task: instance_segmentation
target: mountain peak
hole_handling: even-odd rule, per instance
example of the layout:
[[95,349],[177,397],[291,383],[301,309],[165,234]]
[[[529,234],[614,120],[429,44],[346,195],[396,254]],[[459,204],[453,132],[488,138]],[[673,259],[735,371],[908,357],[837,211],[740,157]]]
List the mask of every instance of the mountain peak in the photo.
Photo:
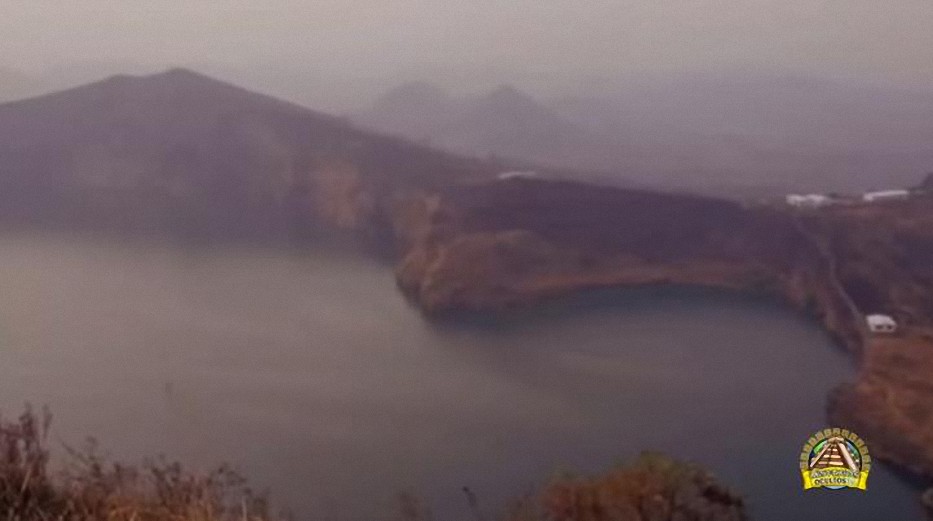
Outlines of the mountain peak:
[[28,99],[11,102],[5,105],[28,106],[55,104],[61,111],[84,114],[102,110],[123,111],[134,114],[149,113],[154,117],[167,111],[187,112],[207,118],[220,112],[251,110],[255,112],[300,113],[333,122],[335,118],[265,95],[247,90],[222,80],[185,68],[171,68],[161,72],[141,75],[121,74],[115,75],[97,82]]
[[478,99],[476,105],[477,109],[487,113],[496,114],[498,119],[504,117],[514,120],[537,121],[542,123],[546,121],[550,124],[556,124],[559,118],[552,110],[528,94],[510,85],[502,85]]
[[378,99],[375,104],[376,107],[390,107],[399,106],[409,108],[420,106],[426,106],[437,107],[450,102],[449,95],[444,89],[432,83],[421,81],[408,82],[391,89]]
[[520,110],[530,112],[537,112],[542,113],[550,111],[530,95],[510,85],[500,85],[480,99],[480,103],[495,108],[507,110]]
[[206,88],[221,86],[228,88],[238,88],[230,84],[190,69],[176,67],[157,73],[141,75],[127,75],[123,74],[114,76],[106,80],[102,83],[126,85],[181,86],[198,86]]
[[199,77],[203,78],[207,77],[190,69],[182,67],[173,67],[163,71],[165,72],[155,74],[156,76],[175,77]]
[[143,82],[157,80],[163,80],[182,81],[195,79],[213,81],[217,81],[207,76],[189,69],[178,67],[174,67],[160,72],[141,74],[132,74],[122,73],[113,75],[102,80],[96,83],[110,83]]
[[501,84],[494,89],[486,96],[488,99],[501,100],[531,102],[536,102],[530,95],[521,91],[517,88],[508,84]]
[[[208,234],[276,234],[293,226],[305,231],[313,228],[315,220],[368,219],[364,206],[357,207],[357,192],[368,194],[397,187],[438,186],[468,178],[488,179],[499,168],[349,126],[347,122],[184,69],[173,69],[146,76],[125,75],[35,98],[0,104],[0,216],[73,221],[102,226],[138,226],[144,229],[198,230]],[[344,185],[355,188],[344,196]]]
[[433,83],[425,81],[414,81],[404,83],[388,91],[385,96],[405,94],[414,95],[413,94],[443,97],[448,95],[447,91],[441,87]]

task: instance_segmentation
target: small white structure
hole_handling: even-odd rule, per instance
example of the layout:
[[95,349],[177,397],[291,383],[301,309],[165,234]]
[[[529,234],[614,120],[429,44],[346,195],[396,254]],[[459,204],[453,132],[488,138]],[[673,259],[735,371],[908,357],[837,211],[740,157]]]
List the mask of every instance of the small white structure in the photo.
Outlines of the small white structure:
[[870,332],[875,333],[891,334],[897,332],[897,323],[891,316],[880,314],[873,314],[866,317],[866,322]]
[[538,178],[538,173],[534,171],[509,171],[501,173],[497,176],[499,180],[522,179],[531,179]]
[[910,191],[898,189],[900,190],[888,190],[864,193],[862,197],[864,202],[870,203],[882,201],[899,200],[905,200],[910,198]]
[[786,203],[791,206],[799,208],[819,208],[833,204],[834,200],[828,196],[820,194],[808,194],[804,195],[796,194],[790,194],[786,196]]

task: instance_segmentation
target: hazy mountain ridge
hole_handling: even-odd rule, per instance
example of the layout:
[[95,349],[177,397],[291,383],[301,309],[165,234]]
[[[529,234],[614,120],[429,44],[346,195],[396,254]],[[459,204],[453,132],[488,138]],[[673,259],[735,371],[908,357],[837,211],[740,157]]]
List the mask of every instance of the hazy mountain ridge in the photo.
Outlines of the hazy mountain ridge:
[[551,108],[512,86],[502,85],[481,96],[456,98],[441,88],[427,82],[413,82],[391,89],[368,109],[351,116],[354,121],[379,131],[402,135],[414,140],[457,152],[545,163],[554,167],[584,170],[603,170],[618,166],[623,153],[618,139],[600,134],[566,119]]
[[606,171],[603,181],[618,173],[649,186],[685,188],[710,194],[733,195],[807,190],[854,191],[916,184],[921,174],[933,166],[933,94],[790,75],[708,74],[619,86],[597,95],[567,96],[541,102],[512,88],[470,98],[453,98],[440,89],[423,83],[396,88],[355,118],[380,130],[429,141],[444,148],[481,154],[496,154],[550,164]]

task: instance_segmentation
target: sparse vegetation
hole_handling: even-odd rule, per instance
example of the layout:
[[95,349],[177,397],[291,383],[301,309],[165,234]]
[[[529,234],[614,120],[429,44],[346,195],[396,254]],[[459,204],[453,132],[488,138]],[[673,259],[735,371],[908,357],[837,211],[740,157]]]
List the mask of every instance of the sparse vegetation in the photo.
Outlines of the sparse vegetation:
[[599,476],[588,478],[565,477],[555,481],[537,498],[526,499],[516,503],[507,521],[667,521],[671,520],[720,521],[743,521],[748,519],[742,498],[717,482],[711,474],[693,465],[682,463],[656,453],[645,453],[630,466],[620,467]]
[[246,487],[244,480],[230,468],[223,466],[205,474],[188,473],[180,464],[157,460],[147,461],[137,467],[104,461],[92,447],[84,451],[67,449],[62,471],[50,471],[50,455],[47,441],[51,417],[47,410],[39,414],[28,407],[17,419],[0,418],[0,516],[7,521],[257,521],[269,519],[266,501]]
[[[495,518],[505,521],[748,521],[742,497],[718,483],[711,474],[696,466],[676,461],[659,453],[645,453],[629,466],[620,466],[608,472],[592,477],[560,476],[538,493],[515,500],[503,515]],[[400,495],[398,521],[434,521],[433,517],[425,505],[412,496]],[[475,505],[476,499],[469,490],[465,491],[476,521],[486,521]]]
[[[225,465],[206,474],[189,473],[179,464],[154,459],[132,467],[105,461],[92,447],[83,451],[67,449],[63,470],[57,473],[50,470],[50,454],[47,440],[52,416],[46,409],[39,413],[29,408],[16,419],[0,418],[0,518],[10,521],[263,521],[271,519],[267,501],[249,489],[242,477]],[[517,499],[508,510],[495,518],[505,521],[658,521],[681,520],[710,521],[743,521],[747,519],[742,499],[716,482],[710,474],[695,466],[677,462],[661,455],[645,453],[629,467],[619,467],[602,475],[590,478],[561,476],[536,495]],[[429,508],[415,496],[407,493],[399,496],[398,510],[393,518],[401,521],[433,521]],[[471,491],[464,489],[477,520],[483,520]]]

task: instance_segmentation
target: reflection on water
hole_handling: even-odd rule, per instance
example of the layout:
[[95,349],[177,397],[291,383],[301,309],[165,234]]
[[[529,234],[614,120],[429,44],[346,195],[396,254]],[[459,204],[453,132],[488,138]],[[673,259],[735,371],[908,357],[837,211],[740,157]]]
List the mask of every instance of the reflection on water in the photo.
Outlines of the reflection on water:
[[160,453],[201,467],[228,460],[296,513],[339,519],[385,518],[397,491],[414,490],[431,502],[439,519],[467,518],[468,510],[460,488],[468,484],[488,510],[527,490],[561,468],[596,471],[649,448],[700,462],[748,494],[757,519],[920,519],[911,490],[881,468],[872,474],[868,493],[802,493],[796,466],[801,445],[813,431],[826,426],[823,411],[827,389],[852,375],[852,368],[816,325],[771,303],[696,291],[626,291],[572,299],[505,316],[470,316],[434,325],[426,322],[398,294],[389,268],[361,257],[338,254],[290,254],[265,250],[182,250],[147,244],[126,245],[50,237],[0,240],[0,408],[13,413],[24,401],[49,404],[56,416],[56,437],[73,444],[93,434],[114,457],[132,459]]

